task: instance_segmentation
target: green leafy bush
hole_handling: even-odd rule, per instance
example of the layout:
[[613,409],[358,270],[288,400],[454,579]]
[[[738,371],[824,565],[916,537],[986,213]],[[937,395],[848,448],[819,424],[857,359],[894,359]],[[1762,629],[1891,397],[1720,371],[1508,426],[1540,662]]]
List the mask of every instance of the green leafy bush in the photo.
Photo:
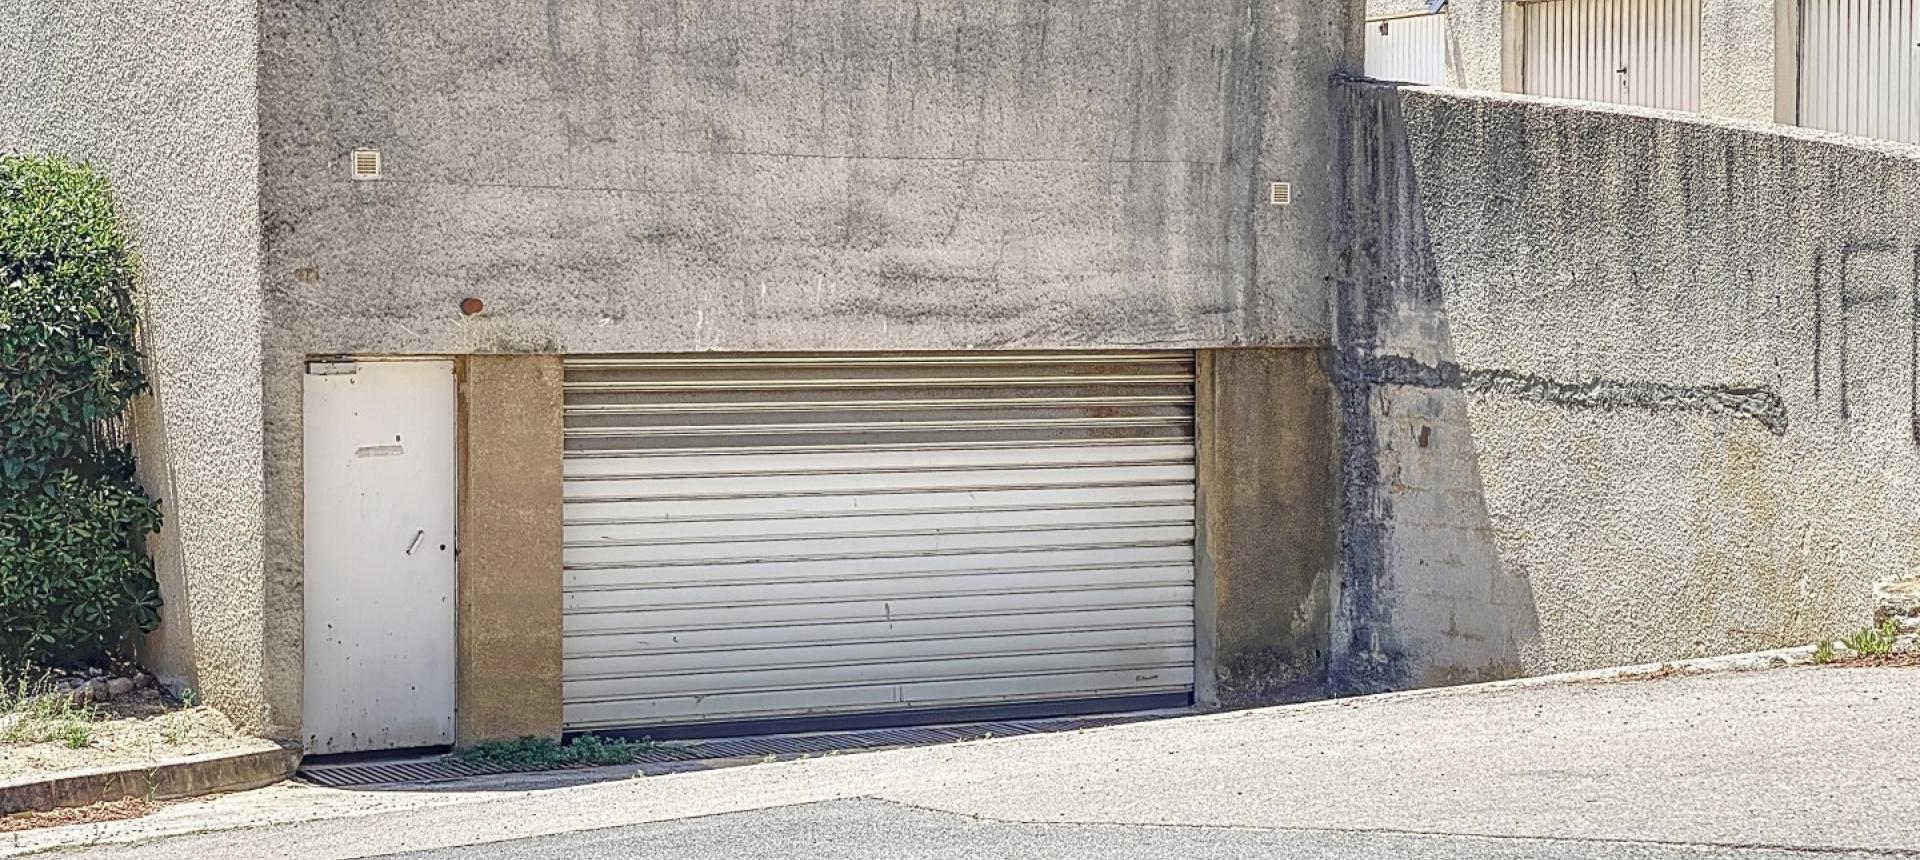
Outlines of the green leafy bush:
[[131,294],[134,266],[105,182],[89,170],[56,159],[0,155],[0,659],[11,665],[73,665],[120,649],[131,635],[156,625],[159,600],[151,563],[138,548],[138,539],[158,528],[158,505],[134,482],[132,456],[118,429],[130,401],[144,389]]

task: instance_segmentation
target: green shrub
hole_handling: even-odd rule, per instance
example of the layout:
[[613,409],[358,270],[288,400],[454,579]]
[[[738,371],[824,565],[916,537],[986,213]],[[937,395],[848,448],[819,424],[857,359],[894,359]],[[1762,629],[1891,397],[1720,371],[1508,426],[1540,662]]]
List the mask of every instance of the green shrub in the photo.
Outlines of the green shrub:
[[0,659],[11,665],[73,665],[119,650],[131,635],[157,624],[158,594],[151,563],[138,548],[138,539],[158,528],[158,505],[134,482],[132,456],[118,429],[131,399],[144,390],[131,294],[134,265],[104,181],[85,168],[56,159],[0,155]]

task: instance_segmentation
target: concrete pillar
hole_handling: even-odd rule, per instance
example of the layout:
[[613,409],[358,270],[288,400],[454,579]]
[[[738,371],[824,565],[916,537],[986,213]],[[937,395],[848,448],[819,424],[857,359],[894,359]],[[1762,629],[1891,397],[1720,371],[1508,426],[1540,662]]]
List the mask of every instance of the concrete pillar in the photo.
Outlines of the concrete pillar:
[[562,724],[562,362],[557,355],[473,355],[462,360],[459,392],[461,438],[457,734],[459,745],[531,735],[558,737]]
[[1325,689],[1331,611],[1338,552],[1334,396],[1321,348],[1218,349],[1200,352],[1197,406],[1200,504],[1197,699],[1202,706],[1236,707],[1319,698]]

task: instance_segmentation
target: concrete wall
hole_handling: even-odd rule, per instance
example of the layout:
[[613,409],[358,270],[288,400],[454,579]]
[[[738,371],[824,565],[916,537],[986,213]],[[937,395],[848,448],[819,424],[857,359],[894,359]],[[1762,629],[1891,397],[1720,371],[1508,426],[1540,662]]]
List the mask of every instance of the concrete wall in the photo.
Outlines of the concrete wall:
[[1325,349],[1232,349],[1201,352],[1197,398],[1199,517],[1197,617],[1197,699],[1202,705],[1234,707],[1318,698],[1325,692],[1330,621],[1338,566],[1334,400]]
[[1335,686],[1351,692],[1798,645],[1865,625],[1874,583],[1920,564],[1913,514],[1920,496],[1920,224],[1920,150],[1771,126],[1606,108],[1583,110],[1508,96],[1354,85],[1346,89],[1350,215],[1338,288],[1345,493],[1342,597],[1335,615]]
[[460,469],[457,742],[462,745],[533,735],[558,737],[562,728],[563,450],[563,366],[559,356],[477,355],[463,359],[460,368]]
[[137,4],[104,0],[10,0],[0,18],[0,150],[64,155],[89,162],[112,182],[140,262],[139,298],[153,394],[138,405],[134,420],[143,481],[163,503],[165,527],[151,544],[164,598],[163,625],[148,643],[146,660],[172,684],[191,686],[244,727],[264,729],[261,605],[274,595],[262,581],[260,396],[261,322],[255,90],[256,14],[252,0],[156,0]]
[[[1794,61],[1793,1],[1777,3],[1772,0],[1701,0],[1701,33],[1702,113],[1758,121],[1795,121],[1791,96],[1797,71]],[[1523,92],[1519,38],[1521,13],[1511,0],[1450,0],[1448,7],[1449,47],[1449,86],[1486,91]],[[1426,10],[1426,0],[1367,0],[1367,16],[1378,17]],[[1785,12],[1778,23],[1786,28],[1776,34],[1777,7]],[[1776,93],[1776,74],[1782,85]]]
[[[1358,0],[1089,0],[1073,3],[852,0],[829,7],[768,0],[602,3],[585,0],[461,0],[432,4],[266,0],[261,8],[261,207],[268,352],[263,356],[270,615],[267,653],[274,724],[298,724],[301,507],[300,361],[311,354],[517,353],[1318,345],[1328,340],[1325,253],[1334,213],[1329,75],[1358,68]],[[346,160],[360,146],[385,154],[387,180],[352,183]],[[1295,206],[1266,206],[1267,182],[1294,181]],[[456,308],[469,295],[486,301],[486,313],[464,318]]]
[[[1323,255],[1331,213],[1326,77],[1351,65],[1357,14],[1349,4],[1287,0],[1098,0],[1061,4],[857,0],[826,9],[762,0],[705,3],[476,0],[417,5],[269,0],[263,9],[262,100],[265,248],[273,327],[310,351],[383,352],[713,350],[1272,345],[1326,340]],[[375,184],[348,181],[347,156],[356,146],[382,150],[389,178]],[[1294,180],[1299,203],[1287,209],[1261,205],[1267,180]],[[454,309],[466,295],[487,300],[487,314],[465,320]]]

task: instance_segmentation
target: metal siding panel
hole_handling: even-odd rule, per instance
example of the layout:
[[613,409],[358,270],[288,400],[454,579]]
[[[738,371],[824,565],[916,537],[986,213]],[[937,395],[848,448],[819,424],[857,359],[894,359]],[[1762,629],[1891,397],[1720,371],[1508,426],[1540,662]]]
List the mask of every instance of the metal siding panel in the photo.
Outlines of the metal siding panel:
[[681,648],[570,658],[565,661],[565,678],[568,682],[660,676],[682,676],[751,670],[795,670],[826,667],[879,665],[891,662],[999,658],[1036,654],[1109,652],[1143,648],[1182,652],[1190,659],[1193,642],[1190,629],[1179,624],[1153,628],[1119,628],[896,639],[840,642],[801,649],[774,642],[760,648],[700,649]]
[[572,730],[713,721],[712,714],[728,714],[740,719],[753,719],[941,709],[948,703],[1000,704],[1191,691],[1193,683],[1193,667],[1171,667],[944,680],[904,684],[891,683],[737,693],[615,700],[607,702],[569,700],[563,710],[563,722]]
[[1805,38],[1801,62],[1801,124],[1812,128],[1920,144],[1920,29],[1916,29],[1916,0],[1804,0],[1802,9]]
[[1116,467],[1068,466],[1035,469],[1018,467],[919,472],[894,471],[744,475],[722,473],[694,476],[608,478],[566,481],[565,493],[567,501],[725,498],[746,497],[839,495],[874,492],[879,479],[891,491],[963,491],[1026,488],[1147,485],[1192,482],[1195,467],[1191,464],[1148,464]]
[[575,633],[564,638],[564,656],[570,665],[590,665],[592,660],[651,654],[686,654],[784,646],[802,637],[823,647],[878,642],[899,644],[981,636],[982,629],[992,629],[993,636],[1060,635],[1114,631],[1185,630],[1192,621],[1190,608],[1176,605],[1013,613],[989,618],[981,616],[893,618],[785,625],[732,626],[702,628],[666,627],[644,630]]
[[570,730],[948,707],[1190,691],[1193,671],[1194,513],[1192,354],[1114,353],[1091,357],[1060,354],[677,359],[598,357],[568,361],[564,721]]
[[644,634],[683,629],[716,630],[750,627],[787,627],[813,629],[835,625],[875,621],[905,621],[966,618],[976,620],[1026,614],[1041,614],[1109,609],[1144,609],[1184,606],[1191,610],[1192,587],[1116,588],[1085,592],[1040,592],[1013,599],[984,595],[937,597],[914,601],[892,600],[848,601],[820,604],[739,605],[727,613],[685,613],[670,605],[640,611],[567,614],[566,636],[596,636]]
[[808,559],[784,558],[758,559],[701,559],[693,562],[661,563],[637,559],[627,564],[585,569],[571,568],[564,573],[568,588],[583,591],[659,582],[698,584],[709,581],[779,581],[808,577],[861,578],[979,572],[1044,570],[1061,571],[1096,569],[1112,570],[1185,564],[1191,561],[1183,542],[1144,543],[1137,541],[1123,541],[1105,545],[1087,544],[993,553],[953,553],[881,554],[865,557],[841,554]]
[[1183,520],[1192,516],[1192,504],[1130,504],[1009,508],[973,507],[833,516],[772,517],[755,519],[748,525],[736,520],[711,519],[688,521],[669,519],[612,522],[565,526],[565,540],[570,545],[604,542],[623,544],[736,540],[743,527],[766,539],[788,539],[850,533],[894,533],[961,532],[980,529],[1009,530],[1044,528],[1095,528]]
[[796,662],[794,666],[746,667],[699,673],[667,671],[567,679],[564,683],[570,702],[598,702],[683,696],[830,689],[884,682],[890,685],[993,678],[1028,680],[1034,676],[1087,671],[1145,669],[1192,665],[1193,651],[1191,640],[1180,645],[1085,651],[1060,650],[1039,653],[978,656],[955,654],[941,654],[922,660],[897,660],[878,654],[875,659],[841,664]]

